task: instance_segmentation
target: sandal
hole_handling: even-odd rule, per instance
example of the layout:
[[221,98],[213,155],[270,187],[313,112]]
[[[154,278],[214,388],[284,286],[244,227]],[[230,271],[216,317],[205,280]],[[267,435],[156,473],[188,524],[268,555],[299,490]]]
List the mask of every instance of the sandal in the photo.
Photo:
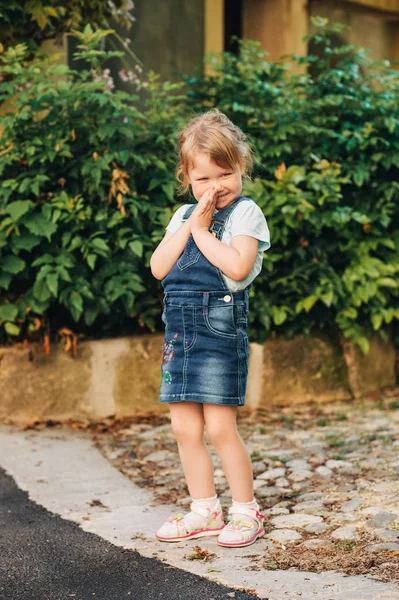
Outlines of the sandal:
[[[264,525],[264,516],[260,511],[255,508],[245,507],[237,507],[231,506],[228,511],[229,515],[228,524],[224,527],[217,540],[218,545],[229,547],[239,547],[251,545],[259,538],[263,536],[265,532]],[[244,520],[246,516],[250,516],[252,520]]]
[[[222,509],[218,499],[214,509],[204,508],[191,503],[190,508],[191,512],[186,515],[180,512],[168,518],[168,519],[156,533],[156,538],[161,541],[174,542],[182,541],[207,536],[217,535],[222,531],[225,524]],[[203,521],[203,527],[194,526],[185,518],[192,514],[202,517]]]

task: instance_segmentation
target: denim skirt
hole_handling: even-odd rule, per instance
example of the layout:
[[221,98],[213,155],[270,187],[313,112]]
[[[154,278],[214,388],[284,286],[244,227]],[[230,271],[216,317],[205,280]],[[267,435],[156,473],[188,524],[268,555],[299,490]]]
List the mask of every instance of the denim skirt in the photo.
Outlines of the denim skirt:
[[186,401],[233,406],[244,405],[248,370],[248,338],[246,332],[248,321],[248,291],[231,292],[222,290],[209,292],[195,291],[174,291],[165,293],[162,319],[165,325],[165,336],[162,355],[162,374],[159,401],[169,403]]

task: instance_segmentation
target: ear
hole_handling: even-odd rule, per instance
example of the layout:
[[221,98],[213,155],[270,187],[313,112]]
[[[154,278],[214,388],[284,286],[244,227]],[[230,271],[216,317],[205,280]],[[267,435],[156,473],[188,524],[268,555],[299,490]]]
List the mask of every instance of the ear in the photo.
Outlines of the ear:
[[242,176],[244,176],[246,171],[246,163],[244,158],[242,158],[242,160],[240,162],[240,171]]

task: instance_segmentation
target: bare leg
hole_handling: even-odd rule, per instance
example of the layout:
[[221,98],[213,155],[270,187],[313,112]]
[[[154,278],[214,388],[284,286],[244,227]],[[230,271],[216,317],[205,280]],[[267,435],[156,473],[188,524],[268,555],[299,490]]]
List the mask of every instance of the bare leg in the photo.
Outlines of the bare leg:
[[232,495],[233,500],[240,502],[250,502],[254,499],[253,482],[253,475],[251,459],[242,439],[237,430],[236,422],[237,406],[221,406],[208,404],[204,405],[204,416],[206,424],[207,433],[211,442],[220,458]]
[[213,464],[212,459],[207,446],[204,440],[204,421],[203,404],[192,402],[183,402],[181,403],[169,403],[172,421],[172,429],[175,435],[178,446],[180,458],[189,492],[191,497],[200,499],[213,497],[216,493],[214,483]]

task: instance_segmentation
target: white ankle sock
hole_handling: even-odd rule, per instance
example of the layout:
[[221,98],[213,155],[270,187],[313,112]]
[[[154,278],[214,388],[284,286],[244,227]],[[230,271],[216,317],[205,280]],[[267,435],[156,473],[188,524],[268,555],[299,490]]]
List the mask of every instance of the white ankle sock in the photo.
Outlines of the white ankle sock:
[[246,507],[259,509],[258,503],[257,502],[255,498],[252,501],[248,502],[240,502],[233,500],[232,502],[233,506],[238,508],[241,506],[246,506]]
[[[192,511],[185,515],[184,520],[193,530],[202,528],[206,522],[206,519],[200,515]],[[199,499],[192,499],[193,507],[198,506],[206,509],[208,508],[212,511],[215,507],[217,500],[217,495],[209,498]]]
[[[240,514],[240,507],[244,507],[253,508],[259,510],[259,506],[255,498],[252,501],[248,502],[238,502],[233,499],[232,504],[232,508],[234,509],[234,513],[239,515]],[[248,515],[243,515],[243,519],[250,520],[255,525],[256,525],[256,521]]]
[[213,510],[215,506],[217,499],[217,494],[214,496],[209,498],[197,499],[192,498],[192,501],[194,504],[203,508],[208,508],[211,510]]

